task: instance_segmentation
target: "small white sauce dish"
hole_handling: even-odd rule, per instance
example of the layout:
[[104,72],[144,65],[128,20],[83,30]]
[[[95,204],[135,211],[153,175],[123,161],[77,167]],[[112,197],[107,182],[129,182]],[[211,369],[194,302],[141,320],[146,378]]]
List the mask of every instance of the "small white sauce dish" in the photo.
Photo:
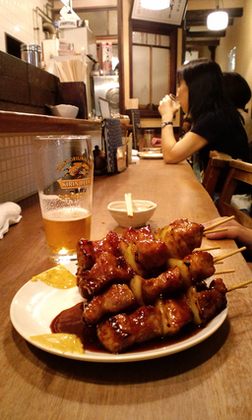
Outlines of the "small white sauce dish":
[[119,226],[124,227],[130,227],[139,228],[145,226],[150,219],[153,215],[158,205],[150,201],[142,200],[132,200],[133,217],[129,217],[127,213],[126,206],[126,201],[119,201],[111,202],[107,207],[110,213]]
[[78,114],[79,108],[75,106],[71,105],[63,104],[58,104],[60,105],[53,106],[51,107],[51,111],[54,116],[69,118],[76,118],[77,114]]

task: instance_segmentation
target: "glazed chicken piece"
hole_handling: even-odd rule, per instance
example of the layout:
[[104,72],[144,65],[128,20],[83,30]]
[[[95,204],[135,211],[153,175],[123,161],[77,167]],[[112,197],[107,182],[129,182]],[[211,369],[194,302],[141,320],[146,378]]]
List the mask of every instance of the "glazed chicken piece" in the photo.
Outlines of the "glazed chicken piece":
[[138,308],[132,315],[119,314],[98,325],[97,328],[97,335],[100,341],[105,348],[112,353],[118,353],[129,347],[135,343],[140,343],[162,335],[162,327],[161,314],[159,310],[152,306],[145,306]]
[[192,222],[190,222],[186,219],[178,219],[163,228],[159,228],[155,233],[155,238],[161,240],[166,244],[170,258],[174,258],[183,259],[187,255],[191,253],[195,248],[199,248],[201,244],[204,227],[203,225]]
[[156,240],[144,240],[142,241],[138,241],[129,245],[123,254],[125,259],[130,265],[133,269],[135,273],[144,277],[148,277],[153,274],[151,270],[157,271],[163,267],[165,271],[168,257],[167,247],[162,241]]
[[118,313],[127,309],[130,309],[136,305],[136,300],[132,292],[129,287],[125,284],[113,284],[108,290],[101,295],[94,297],[91,301],[84,304],[83,318],[87,325],[93,325],[97,323],[104,315]]
[[154,234],[151,230],[150,226],[145,226],[141,228],[136,230],[136,229],[132,227],[128,227],[124,229],[123,233],[121,238],[125,240],[128,244],[139,241],[144,240],[153,240],[154,238]]
[[184,286],[186,290],[191,286],[201,281],[210,277],[214,274],[215,270],[213,261],[213,257],[210,253],[202,251],[198,251],[188,255],[181,260],[174,258],[168,258],[168,266],[172,268],[176,266],[179,268]]
[[101,293],[106,289],[112,284],[117,283],[128,283],[133,275],[133,270],[125,260],[122,256],[117,258],[113,255],[107,252],[103,252],[97,259],[96,262],[90,270],[78,270],[78,285],[81,295],[85,298],[89,300],[93,297]]
[[168,256],[167,248],[165,244],[161,241],[155,240],[144,240],[142,241],[137,241],[135,245],[136,247],[137,259],[138,261],[144,269],[149,270],[153,269],[155,267],[160,267],[166,264]]
[[130,245],[140,241],[151,241],[155,240],[154,233],[151,231],[150,226],[145,226],[137,230],[136,228],[130,227],[125,228],[121,237],[120,247],[122,255],[124,256],[127,249]]
[[83,238],[78,241],[77,248],[78,269],[83,270],[89,269],[93,266],[96,261],[96,259],[100,256],[102,252],[107,252],[117,257],[121,255],[120,247],[120,243],[121,239],[116,232],[110,231],[105,238],[99,241],[89,241]]
[[178,219],[169,224],[170,228],[171,227],[184,239],[190,249],[192,249],[200,247],[204,230],[204,226],[202,224],[198,224],[194,222],[189,222],[188,219]]
[[125,252],[129,246],[129,245],[134,244],[140,240],[149,240],[151,241],[155,239],[154,236],[153,232],[151,231],[150,226],[146,226],[139,229],[136,229],[132,227],[128,227],[124,229],[123,233],[120,238],[121,239],[120,248],[123,256]]
[[194,322],[198,325],[203,325],[208,321],[212,319],[226,307],[227,303],[226,295],[227,291],[226,287],[221,279],[219,278],[212,281],[209,287],[204,283],[199,285],[190,287],[187,293],[187,298],[193,312],[194,318]]
[[157,301],[155,306],[160,310],[162,317],[162,326],[163,336],[172,336],[178,333],[182,328],[193,320],[193,314],[190,306],[189,305],[185,294],[182,295],[175,299],[163,299],[161,298]]
[[181,279],[180,270],[176,267],[172,268],[160,274],[157,278],[145,279],[139,275],[135,275],[131,280],[129,286],[134,294],[139,305],[141,306],[151,304],[153,304],[160,294],[171,294],[180,290],[183,288],[183,283]]

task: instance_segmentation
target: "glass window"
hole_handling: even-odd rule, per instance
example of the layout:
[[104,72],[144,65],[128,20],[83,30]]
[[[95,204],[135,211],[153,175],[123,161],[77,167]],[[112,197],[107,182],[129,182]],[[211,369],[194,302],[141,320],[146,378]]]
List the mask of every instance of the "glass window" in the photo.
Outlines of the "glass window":
[[146,33],[135,31],[132,34],[132,63],[134,71],[132,76],[133,78],[133,97],[139,98],[139,105],[152,108],[157,108],[160,101],[167,92],[169,92],[170,80],[170,37],[168,36],[151,33]]

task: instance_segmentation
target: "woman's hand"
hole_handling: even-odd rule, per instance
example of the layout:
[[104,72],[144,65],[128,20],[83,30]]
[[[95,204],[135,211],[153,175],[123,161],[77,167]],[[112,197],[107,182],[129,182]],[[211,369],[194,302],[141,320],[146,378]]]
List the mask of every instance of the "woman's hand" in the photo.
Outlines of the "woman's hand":
[[156,137],[152,138],[151,142],[152,146],[161,146],[161,138],[154,138]]
[[[240,232],[243,232],[244,228],[243,226],[239,224],[236,220],[233,219],[226,222],[222,223],[221,224],[221,228],[227,228],[225,229],[227,230],[218,232],[211,234],[206,234],[207,239],[235,239],[239,236]],[[204,227],[206,228],[211,225],[216,223],[221,222],[227,218],[225,217],[220,217],[205,223],[204,222]],[[252,232],[251,235],[252,237]]]
[[161,116],[164,121],[172,121],[173,118],[176,112],[179,110],[180,106],[178,102],[172,100],[169,95],[165,95],[165,96],[159,103],[159,105],[158,110]]
[[[210,234],[206,234],[206,238],[214,240],[221,239],[233,239],[237,241],[242,245],[247,247],[247,251],[252,255],[252,230],[243,226],[234,220],[230,220],[221,224],[221,228],[227,228],[227,230]],[[221,221],[225,219],[225,217],[220,217],[209,222],[204,223],[205,227],[212,225],[213,223]]]

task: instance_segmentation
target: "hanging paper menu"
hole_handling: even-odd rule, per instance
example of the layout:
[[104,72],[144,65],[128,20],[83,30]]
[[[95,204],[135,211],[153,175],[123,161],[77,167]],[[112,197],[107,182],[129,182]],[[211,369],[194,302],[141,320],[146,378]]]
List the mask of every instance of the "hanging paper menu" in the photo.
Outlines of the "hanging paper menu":
[[185,7],[186,9],[187,0],[170,0],[170,4],[169,8],[161,10],[151,10],[141,7],[141,0],[134,0],[134,3],[132,11],[132,19],[135,19],[156,22],[163,23],[180,26],[184,15]]

